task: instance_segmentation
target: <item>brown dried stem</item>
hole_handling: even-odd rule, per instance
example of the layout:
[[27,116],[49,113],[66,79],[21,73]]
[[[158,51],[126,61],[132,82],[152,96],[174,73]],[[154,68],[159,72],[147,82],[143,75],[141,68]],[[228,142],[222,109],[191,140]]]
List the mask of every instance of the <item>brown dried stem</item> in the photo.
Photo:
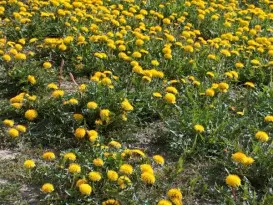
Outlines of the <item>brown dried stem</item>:
[[77,87],[79,86],[77,82],[76,82],[72,73],[70,72],[69,74],[72,81]]
[[64,63],[64,59],[62,59],[61,64],[59,68],[59,83],[58,81],[59,85],[59,88],[61,88],[62,79],[63,71]]

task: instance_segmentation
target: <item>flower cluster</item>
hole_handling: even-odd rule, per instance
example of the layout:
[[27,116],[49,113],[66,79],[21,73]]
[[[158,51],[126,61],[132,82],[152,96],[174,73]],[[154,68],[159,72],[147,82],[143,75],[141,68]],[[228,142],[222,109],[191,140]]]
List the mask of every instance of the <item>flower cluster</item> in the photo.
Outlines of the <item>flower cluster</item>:
[[[117,133],[126,133],[121,138],[131,142],[134,130],[142,130],[143,126],[151,127],[156,133],[156,143],[164,145],[164,152],[183,157],[196,159],[196,155],[216,159],[216,164],[234,174],[226,176],[226,184],[233,188],[240,187],[241,183],[260,181],[265,184],[269,184],[272,177],[270,164],[272,149],[272,105],[273,27],[273,2],[268,0],[250,1],[223,0],[219,1],[191,0],[180,1],[176,0],[149,1],[145,0],[124,0],[120,1],[98,0],[54,0],[46,1],[2,0],[0,4],[0,31],[1,95],[8,99],[1,100],[0,116],[4,116],[2,125],[10,140],[17,142],[26,138],[32,144],[46,145],[48,149],[42,156],[45,165],[33,160],[27,160],[24,165],[31,178],[46,170],[48,174],[41,176],[43,182],[42,191],[52,197],[72,196],[84,200],[105,205],[130,204],[119,200],[118,194],[126,192],[130,199],[132,191],[152,189],[161,183],[159,170],[165,165],[165,159],[160,155],[154,155],[150,160],[142,149],[123,149],[122,144],[110,138]],[[182,204],[182,195],[180,189],[169,189],[166,199],[151,201],[160,205]],[[254,190],[259,195],[270,191]],[[253,180],[243,180],[246,177],[260,178]],[[68,181],[62,181],[61,176],[65,176]],[[63,147],[72,149],[66,152]],[[160,128],[153,127],[158,123]],[[91,201],[93,196],[97,202]],[[59,149],[60,155],[54,149]]]
[[[50,196],[54,196],[54,192],[59,192],[59,194],[65,194],[64,190],[57,187],[65,187],[75,194],[79,193],[83,197],[91,197],[98,201],[103,199],[97,196],[107,196],[112,192],[111,190],[116,189],[116,195],[120,192],[130,192],[131,188],[137,190],[139,186],[145,189],[150,190],[149,186],[153,186],[156,182],[156,174],[160,169],[164,163],[164,158],[160,155],[153,156],[153,163],[140,149],[124,149],[120,143],[113,140],[108,145],[98,144],[90,144],[90,148],[94,150],[94,153],[87,150],[79,152],[79,151],[62,153],[60,156],[56,156],[54,152],[48,151],[43,153],[42,157],[46,162],[36,162],[33,160],[27,160],[23,163],[27,170],[33,173],[32,180],[39,176],[35,173],[43,174],[45,181],[49,172],[52,173],[54,178],[48,178],[47,182],[41,186],[41,191]],[[182,196],[180,190],[169,190],[168,195],[172,201],[178,201],[177,204],[182,204]],[[112,203],[117,204],[122,202],[114,199],[108,199],[107,201],[103,201],[102,204]],[[63,173],[68,180],[68,181],[61,177]],[[61,175],[56,173],[62,173]]]

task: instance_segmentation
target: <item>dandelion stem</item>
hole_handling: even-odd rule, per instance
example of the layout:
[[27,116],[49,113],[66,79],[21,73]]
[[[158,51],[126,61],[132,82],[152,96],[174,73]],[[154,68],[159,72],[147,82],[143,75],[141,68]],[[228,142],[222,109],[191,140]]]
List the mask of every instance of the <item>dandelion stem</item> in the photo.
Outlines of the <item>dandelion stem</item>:
[[232,194],[234,198],[235,201],[237,201],[237,199],[236,192],[234,188],[232,188]]
[[31,169],[28,169],[28,176],[31,180]]
[[193,152],[196,146],[197,142],[198,134],[196,134],[195,137],[193,145],[191,149],[191,152]]
[[76,178],[76,174],[74,174],[73,176],[72,185],[71,183],[71,188],[69,189],[72,189],[74,185]]

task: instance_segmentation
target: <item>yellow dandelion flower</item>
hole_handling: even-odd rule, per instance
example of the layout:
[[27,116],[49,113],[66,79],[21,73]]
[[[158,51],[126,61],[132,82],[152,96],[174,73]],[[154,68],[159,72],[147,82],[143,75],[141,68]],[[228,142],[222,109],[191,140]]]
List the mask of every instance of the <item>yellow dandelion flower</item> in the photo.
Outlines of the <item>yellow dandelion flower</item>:
[[255,84],[252,82],[247,82],[243,84],[245,85],[245,86],[253,88],[255,87]]
[[[63,97],[64,95],[64,91],[62,90],[57,90],[53,91],[52,96],[55,98]],[[55,87],[53,88],[55,89]]]
[[122,145],[118,142],[113,140],[111,142],[110,141],[108,145],[114,147],[118,149],[121,148]]
[[244,66],[244,64],[240,62],[237,62],[235,65],[236,68],[243,68]]
[[240,152],[235,152],[237,153],[232,154],[232,159],[237,162],[245,164],[244,163],[246,162],[247,158],[247,157],[244,153]]
[[161,200],[156,204],[159,205],[172,205],[172,203],[168,200],[163,199]]
[[232,79],[233,77],[232,73],[230,72],[225,72],[225,74],[228,78]]
[[22,53],[17,53],[14,57],[16,58],[14,59],[22,60],[26,60],[26,55]]
[[171,104],[175,104],[176,102],[176,98],[174,94],[170,93],[166,93],[166,96],[165,94],[164,98],[167,102]]
[[256,65],[260,65],[260,61],[256,59],[254,59],[250,61],[252,63],[250,64]]
[[26,127],[22,125],[17,125],[16,128],[18,131],[25,133],[26,131]]
[[87,88],[86,84],[82,84],[79,86],[79,90],[82,92],[85,92]]
[[3,60],[5,60],[7,62],[11,61],[11,56],[7,54],[5,54],[2,56]]
[[240,111],[238,112],[235,113],[242,116],[244,115],[244,111]]
[[31,169],[35,167],[36,166],[34,161],[32,160],[26,160],[24,163],[24,167],[28,169]]
[[129,175],[131,175],[133,172],[133,167],[131,165],[127,164],[123,164],[122,166],[121,164],[119,171],[124,174]]
[[110,86],[112,83],[111,79],[107,77],[106,77],[102,79],[101,82],[102,84],[106,86]]
[[151,63],[153,66],[159,66],[159,62],[156,60],[152,60]]
[[140,39],[137,39],[135,42],[136,45],[138,46],[142,46],[144,43],[144,41]]
[[227,92],[228,88],[229,90],[229,85],[226,83],[224,82],[222,82],[218,84],[218,88],[223,92]]
[[172,59],[172,57],[171,53],[166,53],[165,55],[164,53],[164,58],[167,59]]
[[194,48],[190,45],[186,45],[185,47],[184,45],[184,50],[187,52],[192,52],[190,53],[194,52]]
[[195,80],[194,82],[193,80],[193,85],[195,86],[199,86],[201,83],[200,82]]
[[92,191],[92,187],[88,184],[82,183],[84,184],[79,185],[79,191],[80,191],[82,195],[90,195]]
[[64,156],[64,159],[67,160],[67,159],[73,161],[77,160],[76,159],[76,155],[74,153],[68,152],[70,153],[66,153]]
[[169,86],[164,90],[169,93],[177,94],[178,92],[176,88],[171,86]]
[[13,127],[14,123],[14,120],[11,120],[5,119],[3,122],[4,125],[11,127]]
[[142,78],[145,82],[150,83],[152,80],[152,78],[147,76],[143,76]]
[[127,121],[128,120],[127,115],[127,113],[125,112],[121,115],[121,119],[124,121]]
[[43,154],[43,158],[46,160],[51,160],[55,159],[55,154],[52,152],[46,152]]
[[211,88],[213,89],[217,89],[219,86],[219,84],[215,83],[213,83]]
[[216,55],[210,54],[208,55],[208,59],[216,60],[214,59],[216,59]]
[[80,173],[81,172],[81,168],[79,164],[73,163],[69,165],[68,170],[69,172],[73,174]]
[[130,154],[133,156],[138,156],[145,157],[146,156],[145,153],[138,149],[134,149],[130,151],[132,152]]
[[255,160],[251,157],[246,157],[246,159],[244,163],[244,165],[246,165],[247,166],[252,164],[252,162],[253,164]]
[[265,116],[264,120],[267,122],[273,122],[273,116],[271,115],[267,115],[269,116]]
[[108,170],[107,174],[107,178],[111,181],[117,181],[118,177],[118,173],[112,170]]
[[11,137],[15,138],[19,136],[19,131],[18,130],[14,128],[10,128],[8,131],[8,133]]
[[256,139],[257,139],[263,142],[267,142],[269,139],[269,137],[267,133],[263,131],[258,131],[255,135]]
[[171,199],[178,198],[176,199],[182,200],[182,194],[180,190],[175,188],[171,189],[167,192],[168,197]]
[[76,183],[76,187],[78,187],[82,184],[86,184],[87,182],[88,181],[84,178],[82,179],[78,179]]
[[25,114],[25,118],[31,121],[37,118],[38,116],[38,115],[37,111],[33,109],[30,109],[26,111]]
[[104,164],[103,160],[99,158],[97,158],[93,160],[93,163],[95,166],[102,167]]
[[126,187],[131,185],[132,183],[130,179],[126,176],[121,176],[119,177],[117,182],[121,189],[125,189]]
[[75,137],[80,139],[85,137],[86,133],[85,129],[83,128],[77,128],[74,133]]
[[232,56],[231,55],[231,54],[227,49],[223,49],[219,52],[222,54],[228,57]]
[[79,121],[83,119],[84,117],[82,114],[76,113],[74,115],[73,113],[73,118],[77,121]]
[[57,47],[62,51],[63,51],[67,50],[67,46],[64,44],[62,44]]
[[133,72],[141,74],[142,72],[143,74],[143,70],[141,66],[137,65],[135,66],[134,66],[132,70],[133,70]]
[[141,164],[140,167],[142,173],[147,172],[151,173],[152,175],[154,172],[152,166],[149,164]]
[[152,173],[148,172],[143,172],[141,175],[141,179],[144,183],[149,184],[154,184],[155,182],[155,177]]
[[122,109],[125,111],[130,111],[134,110],[134,108],[130,103],[128,100],[129,99],[124,99],[124,100],[121,104]]
[[44,68],[47,69],[51,68],[52,66],[53,65],[49,62],[44,62],[43,65]]
[[230,72],[232,75],[234,79],[238,79],[239,76],[238,72],[234,71],[230,71]]
[[21,109],[23,105],[22,103],[12,103],[11,106],[17,109]]
[[164,24],[171,24],[171,22],[169,18],[165,18],[162,20]]
[[202,125],[198,124],[196,124],[195,126],[194,124],[194,128],[196,132],[201,133],[205,131],[204,127]]
[[35,85],[36,83],[36,81],[35,76],[31,75],[28,75],[27,79],[30,84]]
[[206,73],[209,77],[214,78],[214,76],[215,76],[213,72],[208,72]]
[[33,101],[34,101],[38,98],[37,97],[36,95],[29,96],[31,95],[26,95],[28,99],[28,100]]
[[101,204],[104,205],[120,205],[120,204],[117,200],[113,199],[109,199],[105,201]]
[[68,102],[73,105],[77,105],[78,104],[78,100],[74,98],[71,98],[71,100],[70,98]]
[[208,88],[207,90],[206,88],[205,95],[207,96],[212,97],[216,94],[215,93],[214,89],[210,88]]
[[45,193],[50,193],[54,191],[54,186],[53,185],[49,183],[45,183],[42,187],[41,190]]
[[177,198],[171,198],[172,203],[175,205],[183,205],[182,200],[181,200]]
[[165,162],[164,158],[160,155],[155,155],[154,154],[153,159],[157,164],[163,165]]
[[93,109],[93,110],[97,108],[98,106],[96,102],[92,101],[87,103],[87,108],[89,109]]
[[162,96],[159,92],[155,92],[154,91],[153,96],[158,98],[162,98]]
[[107,120],[110,116],[110,110],[106,109],[102,109],[100,112],[100,116],[102,120]]
[[241,184],[241,178],[240,180],[239,176],[231,174],[227,176],[226,179],[226,184],[230,186],[231,187],[236,188],[234,187],[239,187]]
[[132,56],[135,58],[141,58],[142,56],[143,55],[139,52],[135,51],[136,52],[133,52]]
[[55,90],[59,88],[58,87],[55,83],[51,83],[47,85],[47,87]]
[[90,130],[86,132],[88,133],[87,134],[89,138],[89,141],[93,143],[94,142],[95,142],[98,137],[98,132],[94,130]]
[[96,182],[96,181],[100,181],[102,177],[100,173],[99,172],[91,171],[90,173],[89,171],[88,177],[90,180]]

